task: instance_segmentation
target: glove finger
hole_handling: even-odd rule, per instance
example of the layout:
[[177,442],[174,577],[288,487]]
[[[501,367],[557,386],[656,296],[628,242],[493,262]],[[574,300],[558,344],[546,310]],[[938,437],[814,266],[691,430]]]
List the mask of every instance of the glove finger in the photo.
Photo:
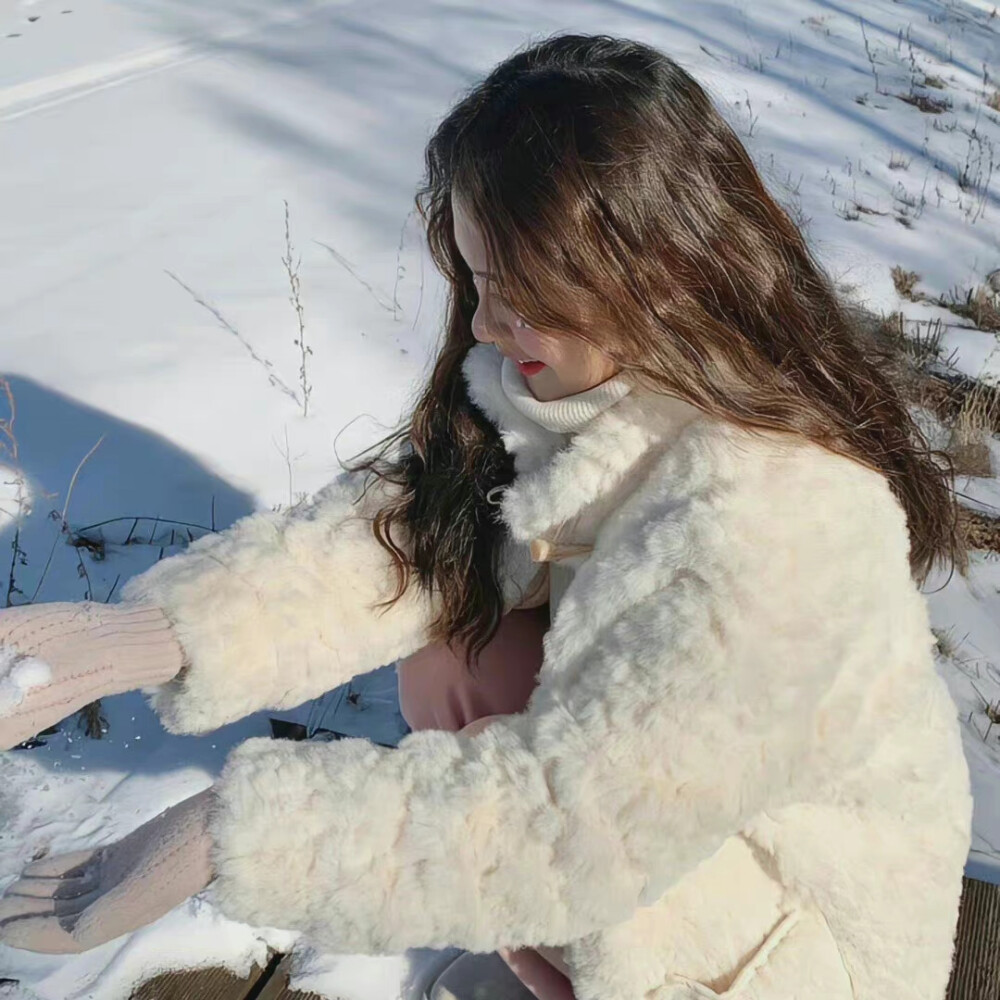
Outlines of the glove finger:
[[55,902],[51,899],[23,896],[14,896],[7,894],[0,898],[0,927],[7,921],[21,918],[25,916],[48,915],[55,913]]
[[72,934],[66,931],[56,915],[34,916],[27,915],[4,921],[0,920],[0,943],[12,947],[35,952],[55,954],[74,954],[85,950]]
[[86,892],[71,898],[55,898],[54,903],[54,911],[56,915],[63,919],[63,923],[72,931],[72,923],[89,907],[102,897],[102,888],[98,885]]
[[26,876],[11,885],[7,890],[8,894],[28,897],[64,899],[70,899],[81,896],[96,888],[99,883],[99,868],[95,865],[85,867],[80,875],[57,878]]
[[61,877],[82,875],[84,866],[93,860],[100,849],[96,848],[88,848],[62,854],[48,856],[28,864],[23,870],[22,876],[63,878]]
[[100,886],[76,897],[66,899],[25,895],[16,895],[8,893],[0,898],[0,924],[8,920],[16,920],[28,916],[42,916],[53,915],[60,918],[70,931],[80,914],[101,897]]

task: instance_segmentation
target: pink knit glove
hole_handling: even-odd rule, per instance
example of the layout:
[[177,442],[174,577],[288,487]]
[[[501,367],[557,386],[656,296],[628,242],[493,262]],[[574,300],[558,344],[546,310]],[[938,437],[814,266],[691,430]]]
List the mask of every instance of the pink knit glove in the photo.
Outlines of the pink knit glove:
[[167,682],[183,667],[183,652],[164,613],[156,606],[124,603],[109,605],[93,602],[37,604],[0,610],[0,750],[12,748],[100,697]]
[[211,788],[175,805],[119,841],[100,848],[71,852],[31,863],[0,899],[0,943],[16,948],[45,953],[76,953],[88,950],[156,920],[206,886],[212,879],[209,815],[215,791]]

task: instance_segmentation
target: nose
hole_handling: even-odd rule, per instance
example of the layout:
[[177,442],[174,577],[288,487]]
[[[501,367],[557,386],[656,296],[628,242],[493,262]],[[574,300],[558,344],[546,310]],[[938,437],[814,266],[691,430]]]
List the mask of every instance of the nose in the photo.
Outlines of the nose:
[[490,315],[488,307],[480,299],[471,322],[471,330],[474,337],[480,343],[492,343],[496,340],[495,331],[496,324]]

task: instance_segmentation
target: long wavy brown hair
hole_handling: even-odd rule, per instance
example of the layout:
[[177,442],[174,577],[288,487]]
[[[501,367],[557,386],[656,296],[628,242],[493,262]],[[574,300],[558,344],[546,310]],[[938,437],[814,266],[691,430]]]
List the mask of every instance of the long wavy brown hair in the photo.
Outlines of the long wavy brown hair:
[[513,466],[495,429],[470,401],[460,366],[474,339],[470,328],[478,293],[453,236],[452,195],[458,194],[484,234],[492,271],[508,304],[536,328],[582,338],[609,354],[638,385],[684,399],[704,411],[747,428],[793,432],[884,474],[908,517],[911,573],[921,584],[936,563],[965,567],[948,456],[930,449],[890,375],[889,356],[860,334],[854,314],[839,300],[792,220],[770,196],[744,148],[695,80],[667,56],[644,44],[605,36],[557,35],[506,58],[455,106],[436,129],[426,149],[426,176],[417,198],[434,260],[450,285],[444,341],[430,379],[407,424],[356,465],[402,487],[374,521],[375,536],[392,555],[397,573],[396,601],[413,582],[438,595],[440,611],[431,634],[464,647],[470,667],[497,629],[504,609],[499,570],[506,531],[486,493],[513,480]]

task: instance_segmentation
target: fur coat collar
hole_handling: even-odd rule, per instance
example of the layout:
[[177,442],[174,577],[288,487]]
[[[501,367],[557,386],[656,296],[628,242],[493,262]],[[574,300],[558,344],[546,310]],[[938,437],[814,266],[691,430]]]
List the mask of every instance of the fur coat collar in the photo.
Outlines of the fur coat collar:
[[551,533],[590,506],[615,495],[650,455],[681,431],[699,412],[689,404],[673,397],[633,392],[594,418],[567,443],[566,436],[544,429],[518,412],[503,393],[500,380],[502,356],[488,345],[478,344],[469,351],[463,368],[473,401],[499,429],[507,451],[514,456],[517,479],[505,493],[501,511],[514,539],[525,543]]

